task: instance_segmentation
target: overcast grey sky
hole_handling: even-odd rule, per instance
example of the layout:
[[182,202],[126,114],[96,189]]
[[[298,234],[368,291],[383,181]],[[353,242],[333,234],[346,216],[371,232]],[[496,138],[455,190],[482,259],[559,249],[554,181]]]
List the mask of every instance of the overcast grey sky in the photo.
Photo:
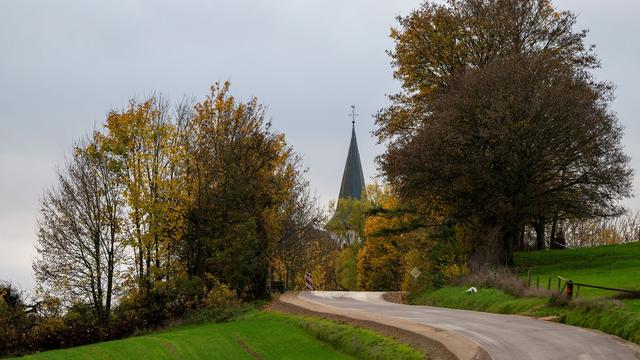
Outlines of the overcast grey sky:
[[[202,99],[210,84],[219,80],[231,80],[233,94],[244,99],[255,95],[267,106],[275,127],[284,132],[296,151],[303,155],[312,187],[324,205],[337,196],[350,136],[349,105],[356,104],[358,113],[357,132],[365,176],[370,179],[377,174],[373,158],[383,150],[369,134],[374,125],[371,115],[387,103],[385,95],[397,89],[385,51],[393,46],[387,35],[396,15],[406,14],[421,2],[412,0],[236,1],[131,1],[58,1],[0,0],[0,279],[9,280],[26,289],[34,286],[31,271],[39,198],[43,190],[53,184],[55,168],[69,151],[73,141],[100,124],[109,110],[122,107],[128,99],[157,91],[176,99],[186,94]],[[618,87],[614,108],[627,128],[625,142],[635,168],[640,167],[640,126],[635,118],[640,109],[640,76],[637,69],[640,47],[638,43],[640,2],[633,0],[555,0],[559,8],[573,10],[579,17],[579,28],[590,28],[589,43],[595,43],[603,65],[597,77],[615,82]],[[625,202],[629,208],[640,208],[640,198]],[[640,186],[636,179],[636,193]]]

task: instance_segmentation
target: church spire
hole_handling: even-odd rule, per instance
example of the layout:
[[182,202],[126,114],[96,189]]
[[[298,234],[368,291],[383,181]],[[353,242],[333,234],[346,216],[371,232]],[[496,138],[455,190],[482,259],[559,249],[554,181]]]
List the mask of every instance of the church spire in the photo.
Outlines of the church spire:
[[348,115],[352,118],[352,131],[350,143],[344,170],[342,180],[339,196],[339,199],[344,199],[348,198],[357,199],[361,198],[365,191],[365,184],[357,142],[355,130],[355,117],[359,115],[355,113],[355,105],[351,105],[351,114]]

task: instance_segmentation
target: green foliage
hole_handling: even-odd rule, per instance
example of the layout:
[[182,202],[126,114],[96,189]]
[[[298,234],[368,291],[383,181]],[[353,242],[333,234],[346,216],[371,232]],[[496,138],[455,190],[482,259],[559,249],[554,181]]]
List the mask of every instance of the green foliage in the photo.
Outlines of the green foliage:
[[214,277],[208,274],[207,281],[209,290],[204,301],[205,308],[231,308],[238,307],[240,304],[236,292],[230,288],[227,284],[222,283]]
[[0,280],[0,340],[0,356],[24,351],[29,346],[24,342],[25,335],[33,325],[34,321],[34,317],[27,314],[22,293],[11,284]]
[[[466,264],[466,250],[460,238],[455,224],[446,224],[422,230],[414,234],[413,241],[407,252],[406,272],[403,284],[403,290],[414,291],[430,288],[437,288],[444,285],[452,277],[463,275],[467,271]],[[414,278],[410,273],[416,267],[421,273],[418,278]]]
[[325,226],[325,229],[337,236],[339,241],[346,245],[353,245],[358,246],[363,244],[365,237],[365,227],[366,213],[371,206],[370,202],[366,199],[352,199],[339,199],[337,204],[330,203],[329,207],[335,209],[333,214]]
[[351,246],[347,246],[343,248],[338,252],[336,281],[343,289],[353,290],[357,289],[357,279],[358,273],[357,264],[358,248],[355,244]]
[[392,237],[369,237],[363,247],[359,252],[358,257],[357,271],[358,289],[362,290],[377,291],[395,291],[400,290],[404,274],[404,255],[401,251],[400,245],[396,239]]

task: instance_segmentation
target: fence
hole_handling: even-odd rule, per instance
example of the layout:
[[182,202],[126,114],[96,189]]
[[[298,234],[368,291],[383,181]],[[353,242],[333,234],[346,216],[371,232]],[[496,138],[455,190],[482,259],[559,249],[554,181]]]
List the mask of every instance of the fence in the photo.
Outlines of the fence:
[[[575,295],[576,299],[579,295],[581,287],[592,288],[610,291],[620,292],[629,294],[640,297],[640,291],[636,290],[622,289],[603,286],[583,283],[574,281],[570,279],[565,278],[561,276],[557,276],[557,289],[558,293],[565,293],[568,298],[572,298],[574,295],[574,287],[575,289]],[[529,270],[528,275],[527,285],[531,288],[532,280],[532,275]],[[547,290],[551,290],[552,277],[548,277]],[[540,288],[540,278],[538,274],[536,277],[536,288]],[[564,282],[564,285],[561,283]]]

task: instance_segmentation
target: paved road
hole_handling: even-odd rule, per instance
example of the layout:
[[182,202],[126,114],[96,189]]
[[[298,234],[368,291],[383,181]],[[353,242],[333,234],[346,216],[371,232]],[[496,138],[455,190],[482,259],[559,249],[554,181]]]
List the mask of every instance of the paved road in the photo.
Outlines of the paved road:
[[471,311],[440,308],[436,307],[405,305],[387,302],[382,299],[382,293],[370,292],[302,292],[297,296],[304,302],[360,313],[365,312],[374,316],[418,323],[460,334],[481,346],[496,360],[544,360],[563,359],[594,360],[598,359],[609,360],[635,360],[640,359],[636,354],[633,346],[623,342],[618,338],[586,329],[520,316],[502,315]]

